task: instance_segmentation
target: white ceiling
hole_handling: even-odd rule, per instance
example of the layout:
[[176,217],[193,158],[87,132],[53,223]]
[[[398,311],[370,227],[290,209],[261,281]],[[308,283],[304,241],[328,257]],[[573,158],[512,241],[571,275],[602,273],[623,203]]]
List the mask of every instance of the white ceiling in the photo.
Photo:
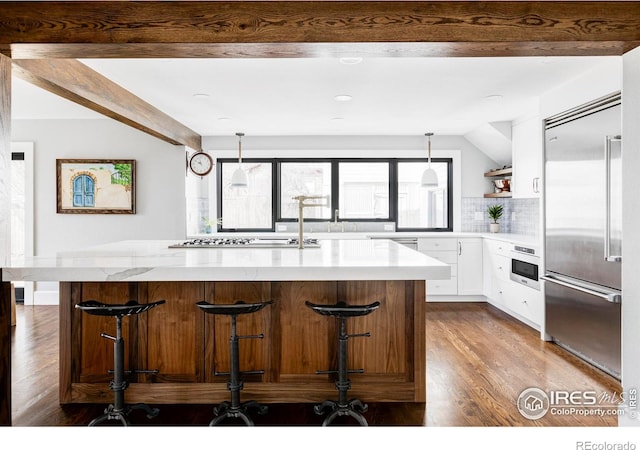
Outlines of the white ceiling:
[[[365,58],[358,64],[343,64],[338,58],[268,59],[92,59],[83,62],[203,136],[230,135],[240,131],[250,135],[416,135],[429,131],[442,135],[463,135],[489,122],[510,121],[531,111],[540,95],[612,57],[511,57],[502,58]],[[97,114],[13,77],[13,119],[50,118],[100,118]],[[338,94],[352,95],[351,102],[338,102],[333,99]],[[207,94],[203,99],[193,94]]]

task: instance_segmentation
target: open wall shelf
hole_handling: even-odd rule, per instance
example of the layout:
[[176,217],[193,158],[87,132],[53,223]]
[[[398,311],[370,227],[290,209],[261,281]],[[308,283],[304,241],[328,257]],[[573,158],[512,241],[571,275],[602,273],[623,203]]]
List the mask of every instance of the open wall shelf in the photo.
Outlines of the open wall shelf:
[[[512,176],[513,170],[510,166],[509,168],[494,170],[484,173],[484,177],[508,177]],[[485,198],[512,198],[512,192],[508,192],[492,193],[483,194]]]

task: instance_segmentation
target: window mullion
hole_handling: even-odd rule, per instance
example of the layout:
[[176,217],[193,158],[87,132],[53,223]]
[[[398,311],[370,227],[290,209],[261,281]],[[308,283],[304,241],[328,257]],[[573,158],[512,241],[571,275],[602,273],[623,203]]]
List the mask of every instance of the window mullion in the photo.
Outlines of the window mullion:
[[338,171],[339,164],[339,160],[333,159],[331,162],[331,214],[332,218],[336,218],[334,214],[336,210],[339,210],[339,169]]

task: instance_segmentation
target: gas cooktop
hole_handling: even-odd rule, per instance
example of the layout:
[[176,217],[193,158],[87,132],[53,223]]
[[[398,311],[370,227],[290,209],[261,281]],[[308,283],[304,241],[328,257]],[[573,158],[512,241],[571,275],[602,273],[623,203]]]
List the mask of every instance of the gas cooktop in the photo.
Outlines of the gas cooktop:
[[[168,246],[171,248],[298,248],[298,238],[292,238],[268,239],[246,238],[195,238]],[[304,248],[318,248],[320,245],[317,239],[307,238],[303,240]]]

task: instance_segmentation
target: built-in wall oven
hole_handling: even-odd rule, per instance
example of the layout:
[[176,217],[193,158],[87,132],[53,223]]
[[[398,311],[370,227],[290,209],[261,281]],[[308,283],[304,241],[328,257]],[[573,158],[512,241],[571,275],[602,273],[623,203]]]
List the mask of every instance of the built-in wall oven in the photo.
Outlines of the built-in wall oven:
[[515,245],[511,252],[511,268],[510,279],[513,281],[538,290],[540,289],[539,276],[539,258],[536,249],[517,245]]

